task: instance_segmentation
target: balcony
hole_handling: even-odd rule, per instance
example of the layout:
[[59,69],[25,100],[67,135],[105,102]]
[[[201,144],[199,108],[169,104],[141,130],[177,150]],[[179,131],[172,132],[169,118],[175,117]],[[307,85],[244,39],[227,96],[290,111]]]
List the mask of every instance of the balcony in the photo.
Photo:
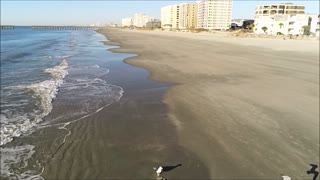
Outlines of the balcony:
[[271,10],[270,14],[276,14],[277,12],[277,10]]

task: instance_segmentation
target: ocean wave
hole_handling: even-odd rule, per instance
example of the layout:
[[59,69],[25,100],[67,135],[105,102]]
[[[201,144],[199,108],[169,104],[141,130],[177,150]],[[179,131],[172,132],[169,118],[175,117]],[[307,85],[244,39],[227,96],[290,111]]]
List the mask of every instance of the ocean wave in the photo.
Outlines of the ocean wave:
[[38,123],[42,121],[42,118],[46,116],[51,112],[52,108],[52,101],[56,96],[58,92],[59,87],[63,84],[63,79],[68,73],[66,69],[69,66],[65,59],[56,66],[52,68],[45,69],[44,72],[49,73],[52,77],[51,79],[29,85],[21,85],[14,87],[17,88],[24,89],[32,91],[32,97],[36,99],[36,105],[35,103],[36,109],[32,112],[26,113],[22,115],[12,115],[10,118],[5,115],[1,115],[0,140],[0,146],[12,141],[14,137],[18,137],[25,132],[34,126]]
[[[0,167],[1,177],[5,177],[11,179],[44,179],[38,175],[34,175],[36,170],[38,172],[41,168],[39,163],[37,168],[36,166],[34,171],[30,170],[20,173],[21,169],[25,168],[28,166],[28,159],[30,159],[35,152],[34,147],[33,145],[23,145],[21,146],[1,148],[0,147],[1,156],[0,163],[1,161]],[[19,170],[13,170],[11,169],[11,165],[18,164],[18,162],[21,166]]]
[[[110,84],[109,85],[106,81],[99,78],[90,79],[84,78],[85,79],[79,78],[68,78],[64,85],[61,89],[61,94],[60,98],[63,99],[63,105],[70,107],[77,107],[73,110],[69,109],[68,112],[64,112],[64,116],[71,117],[80,112],[84,115],[90,114],[98,112],[111,104],[120,100],[122,96],[124,91],[123,91],[122,87]],[[59,104],[56,105],[59,106]]]
[[39,59],[52,59],[54,57],[50,56],[43,56],[39,57]]
[[63,56],[55,56],[55,58],[58,58],[63,59],[71,57],[70,55],[65,55]]
[[59,79],[61,80],[69,73],[65,70],[68,66],[68,64],[65,59],[60,63],[60,64],[52,68],[48,68],[43,71],[46,72],[50,74],[51,74],[54,79]]

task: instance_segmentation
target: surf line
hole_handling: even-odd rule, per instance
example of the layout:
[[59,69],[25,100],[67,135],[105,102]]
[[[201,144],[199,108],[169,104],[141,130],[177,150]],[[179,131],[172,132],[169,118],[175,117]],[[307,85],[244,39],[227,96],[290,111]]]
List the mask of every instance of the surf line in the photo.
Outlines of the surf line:
[[[57,128],[59,129],[63,129],[69,132],[68,133],[67,136],[66,134],[62,142],[58,147],[57,149],[51,156],[43,165],[42,172],[38,175],[37,176],[44,180],[44,178],[40,175],[42,175],[45,169],[46,165],[47,164],[51,161],[58,152],[66,142],[67,138],[72,134],[71,130],[66,127],[71,124],[81,120],[95,114],[99,112],[103,109],[107,107],[113,103],[118,102],[121,98],[123,94],[124,90],[123,92],[122,90],[120,98],[114,102],[111,102],[104,106],[105,107],[100,108],[94,112],[90,114],[88,114],[82,117],[66,123],[61,123],[51,126],[57,126],[61,125],[63,126]],[[48,127],[51,125],[45,125],[47,126],[42,126],[42,128]]]
[[[63,129],[67,131],[68,132],[67,135],[65,135],[63,140],[61,144],[60,144],[56,150],[51,156],[43,165],[42,171],[38,176],[43,179],[45,179],[40,175],[42,175],[45,169],[46,165],[47,164],[51,161],[58,152],[66,142],[67,138],[72,134],[71,130],[68,129],[67,126],[75,122],[79,121],[92,115],[96,113],[95,111],[94,113],[88,114],[82,117],[66,123],[61,123],[53,126],[57,126],[62,125],[61,127],[58,127],[58,129]],[[50,126],[48,125],[46,126],[45,126],[42,128]]]

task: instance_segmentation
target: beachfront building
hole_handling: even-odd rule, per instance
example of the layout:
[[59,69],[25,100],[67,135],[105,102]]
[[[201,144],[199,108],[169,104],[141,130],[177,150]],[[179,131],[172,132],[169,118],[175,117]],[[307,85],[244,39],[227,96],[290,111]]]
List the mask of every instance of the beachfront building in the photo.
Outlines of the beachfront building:
[[[317,35],[317,25],[319,21],[319,15],[305,14],[296,14],[292,15],[284,14],[285,15],[280,15],[260,16],[254,20],[256,21],[255,22],[254,33],[259,34],[282,35],[302,35],[304,34]],[[307,29],[309,29],[308,32],[307,31],[306,33]]]
[[124,18],[123,17],[121,26],[124,27],[132,27],[130,26],[139,27],[146,27],[147,22],[153,21],[155,19],[152,17],[150,17],[142,13],[137,13],[133,15],[133,17]]
[[196,28],[197,19],[197,4],[195,3],[181,3],[183,4],[178,4],[166,6],[161,8],[161,27],[165,29],[189,29]]
[[173,15],[172,17],[173,11],[174,10],[172,5],[170,5],[168,6],[162,7],[161,10],[161,27],[165,29],[168,29],[172,28],[172,21]]
[[305,12],[305,6],[301,5],[295,5],[292,3],[284,3],[282,4],[276,4],[264,5],[260,5],[256,6],[255,13],[255,19],[260,17],[261,16],[279,15],[288,14],[286,15],[300,14],[304,14]]
[[198,6],[197,21],[197,28],[202,28],[211,30],[213,29],[220,30],[224,30],[229,28],[231,23],[232,1],[233,0],[202,0],[197,2]]
[[132,17],[128,17],[126,18],[122,18],[121,25],[123,27],[131,27],[132,25]]
[[193,29],[197,27],[197,3],[184,3],[179,5],[179,17],[178,28],[181,29]]
[[180,16],[180,5],[176,4],[177,5],[171,5],[161,8],[161,20],[162,28],[167,29],[177,29],[179,28]]
[[161,28],[161,23],[160,19],[155,19],[152,21],[150,21],[146,23],[146,27],[149,28]]
[[316,36],[319,37],[320,37],[320,15],[318,15],[318,20],[316,30]]
[[315,36],[319,37],[320,35],[320,15],[310,15],[311,20],[310,27],[310,31],[312,34],[313,32]]
[[244,29],[248,29],[249,26],[253,24],[254,24],[254,20],[250,19],[235,19],[231,20],[231,29],[240,29],[238,28]]
[[259,17],[255,19],[254,29],[254,33],[259,34],[268,34],[272,35],[283,34],[288,34],[289,28],[290,15],[273,15],[271,16],[259,16]]
[[142,13],[138,13],[134,14],[134,15],[132,19],[132,25],[135,27],[146,27],[146,23],[155,19],[152,17],[150,17]]

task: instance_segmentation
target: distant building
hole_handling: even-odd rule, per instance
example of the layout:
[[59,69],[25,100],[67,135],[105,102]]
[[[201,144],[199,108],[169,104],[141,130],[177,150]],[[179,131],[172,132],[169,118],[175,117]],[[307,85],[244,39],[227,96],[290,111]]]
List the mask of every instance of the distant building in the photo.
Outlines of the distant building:
[[179,5],[179,15],[178,28],[181,29],[189,29],[196,28],[197,26],[197,4],[195,3],[184,3]]
[[239,27],[241,27],[243,25],[243,21],[245,21],[245,19],[232,19],[231,22],[232,23]]
[[161,20],[162,28],[169,29],[183,29],[196,28],[197,20],[197,4],[195,3],[181,3],[183,4],[178,4],[166,6],[161,8]]
[[320,35],[320,15],[310,15],[311,20],[310,27],[310,31],[313,35],[313,32],[315,36],[319,37]]
[[134,15],[132,19],[132,25],[136,27],[146,27],[146,23],[153,20],[155,18],[144,15],[146,14],[141,13],[138,13],[134,14]]
[[161,10],[161,27],[163,28],[168,29],[172,28],[173,14],[174,6],[170,5],[168,6],[162,7]]
[[301,5],[295,5],[292,3],[284,3],[282,4],[276,4],[264,5],[260,5],[256,6],[255,13],[255,18],[257,18],[260,16],[278,15],[283,14],[293,15],[294,14],[304,14],[305,12],[305,6]]
[[179,14],[180,6],[178,5],[171,5],[161,8],[161,18],[162,28],[169,29],[177,29],[179,26],[179,18],[180,20]]
[[231,22],[232,2],[232,0],[202,0],[197,2],[198,4],[197,25],[198,28],[202,28],[211,30],[212,29],[222,30],[225,29],[229,29]]
[[248,28],[252,25],[254,25],[254,20],[247,20],[243,21],[242,29],[243,28],[244,29],[250,29]]
[[[319,36],[319,23],[319,15],[305,14],[299,14],[291,15],[286,14],[282,15],[260,16],[259,17],[255,19],[254,28],[254,33],[259,34],[265,34],[276,35],[280,34],[289,35],[297,35],[308,34],[315,35]],[[304,27],[308,26],[309,28],[309,32],[305,32],[305,31]],[[264,32],[263,27],[267,27],[265,31]]]
[[146,25],[147,28],[161,28],[161,21],[159,19],[155,19],[155,20],[147,22]]
[[254,20],[250,19],[234,19],[232,20],[231,21],[231,28],[234,29],[248,29],[248,26],[251,26],[249,25],[254,24]]
[[127,17],[129,18],[123,18],[122,21],[121,26],[124,27],[131,27],[132,25],[132,17]]

